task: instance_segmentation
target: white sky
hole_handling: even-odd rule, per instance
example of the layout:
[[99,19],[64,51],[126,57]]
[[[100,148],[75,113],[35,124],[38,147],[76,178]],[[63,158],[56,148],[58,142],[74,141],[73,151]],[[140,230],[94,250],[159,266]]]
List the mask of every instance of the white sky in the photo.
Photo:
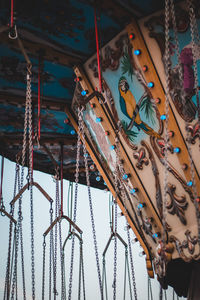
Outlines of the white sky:
[[[88,201],[87,187],[79,184],[77,215],[77,224],[83,231],[83,249],[86,287],[86,300],[100,299],[97,273],[96,268],[91,226]],[[42,288],[42,252],[43,234],[49,225],[49,204],[40,192],[34,187],[33,189],[34,201],[34,217],[35,239],[35,260],[36,282],[36,299],[42,299],[41,294]],[[102,254],[110,235],[109,218],[109,193],[92,188],[92,196],[100,262],[102,272]],[[23,226],[24,240],[25,262],[25,273],[26,281],[27,299],[31,299],[30,246],[30,214],[29,193],[27,190],[22,198],[23,208]],[[142,249],[137,243],[132,245],[138,300],[147,300],[147,274],[145,264],[145,257],[138,257]],[[0,215],[0,299],[3,299],[4,283],[7,256],[9,223],[7,218]],[[4,166],[3,195],[3,199],[7,210],[9,211],[9,204],[12,199],[13,195],[15,168],[15,164],[5,159]],[[124,261],[124,248],[118,241],[117,280],[117,300],[123,299]],[[38,182],[47,192],[55,200],[55,184],[51,176],[34,170],[34,181]],[[114,241],[109,249],[106,256],[108,295],[108,299],[112,299],[113,287],[112,289],[113,277],[113,249]],[[78,290],[79,244],[76,242],[73,283],[73,287],[72,300],[78,300]],[[65,250],[66,288],[68,291],[69,266],[71,247],[69,240]],[[46,268],[45,299],[49,299],[48,292],[49,241],[47,238],[46,257]],[[127,243],[127,234],[124,228],[126,226],[124,217],[118,217],[118,232]],[[153,300],[159,300],[159,285],[156,279],[152,280]],[[67,195],[69,182],[64,179],[64,212],[67,213]],[[65,219],[62,223],[62,230],[63,242],[68,233],[68,225]],[[59,270],[60,266],[59,251],[58,252],[58,270],[57,277],[59,294],[57,299],[61,299],[60,294],[60,275]],[[173,299],[172,294],[172,289],[167,290],[167,299]],[[21,280],[19,279],[18,285],[19,295],[21,290]],[[126,300],[130,299],[128,284],[127,289]],[[19,278],[21,277],[21,270],[19,265],[18,270]],[[131,230],[131,238],[135,238]],[[25,179],[27,174],[27,169],[25,169]]]

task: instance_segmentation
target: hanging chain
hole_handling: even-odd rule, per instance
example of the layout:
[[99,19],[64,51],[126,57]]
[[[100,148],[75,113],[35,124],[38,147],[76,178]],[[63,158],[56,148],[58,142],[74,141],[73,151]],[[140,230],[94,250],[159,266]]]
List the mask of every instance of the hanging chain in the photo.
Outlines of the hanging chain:
[[31,66],[27,66],[27,86],[26,97],[28,100],[28,119],[29,139],[29,160],[28,177],[28,181],[30,181],[30,216],[31,236],[31,271],[32,295],[32,299],[34,300],[35,298],[35,263],[34,242],[34,224],[33,203],[33,187],[32,183],[33,179],[32,158],[33,145],[32,140],[32,104],[31,83]]
[[[78,130],[77,149],[76,164],[75,183],[75,190],[74,207],[73,222],[76,223],[77,201],[78,191],[79,172],[80,156],[80,152],[81,142],[80,137],[81,119],[81,114],[82,110],[78,109]],[[69,283],[68,296],[68,300],[71,300],[72,292],[72,286],[73,270],[74,256],[75,238],[74,234],[72,234],[72,245],[71,252],[70,271]],[[74,228],[73,227],[72,232],[74,232]]]
[[128,218],[127,206],[126,203],[128,203],[127,195],[126,192],[124,184],[121,178],[123,177],[124,173],[123,167],[121,161],[120,162],[119,144],[119,140],[116,136],[115,146],[116,144],[116,157],[117,167],[118,165],[116,176],[117,176],[117,180],[116,187],[118,186],[118,182],[119,184],[122,195],[122,199],[124,199],[125,203],[124,207],[125,209],[126,224],[127,228],[127,232],[128,246],[130,259],[131,269],[131,273],[132,277],[134,294],[135,300],[137,300],[137,293],[135,276],[135,272],[134,268],[132,251],[131,246],[131,242],[129,229]]
[[[49,252],[49,300],[51,300],[51,292],[52,294],[51,288],[52,272],[52,267],[53,269],[53,277],[54,289],[55,291],[54,268],[54,256],[53,239],[53,230],[50,231]],[[52,208],[53,201],[51,201],[50,204],[50,211],[49,209],[50,215],[50,225],[52,224],[53,220],[53,206]],[[53,264],[53,268],[52,266]]]
[[96,235],[95,225],[94,220],[93,208],[91,195],[90,184],[89,173],[88,166],[87,155],[85,139],[84,125],[83,118],[83,110],[82,108],[80,117],[81,117],[80,123],[81,125],[81,132],[83,140],[83,149],[85,165],[86,179],[88,190],[89,203],[91,220],[93,237],[95,253],[97,270],[99,282],[99,286],[101,295],[101,300],[103,300],[103,293],[101,276],[99,259],[97,242]]
[[[6,294],[7,292],[7,297],[10,297],[10,275],[11,277],[10,271],[10,267],[11,251],[12,235],[13,227],[13,223],[10,219],[9,230],[9,235],[8,252],[7,260],[6,273],[5,281],[4,296],[4,300],[6,299]],[[18,163],[16,163],[15,172],[14,190],[13,194],[13,198],[15,197],[16,193],[17,186],[17,182],[19,175],[19,167]],[[10,214],[13,218],[14,214],[14,205],[11,205],[10,208]]]
[[46,299],[44,298],[45,294],[45,256],[46,244],[45,237],[44,235],[43,248],[43,266],[42,281],[42,300]]
[[165,0],[165,52],[164,56],[165,66],[166,86],[165,103],[165,113],[166,119],[164,125],[164,140],[165,144],[164,163],[164,188],[163,203],[163,207],[162,205],[163,210],[162,214],[163,216],[162,220],[163,228],[163,233],[162,235],[164,245],[165,243],[166,221],[167,215],[166,205],[167,203],[168,180],[168,158],[169,138],[168,132],[169,116],[169,96],[170,76],[170,67],[171,63],[170,61],[169,40],[169,25],[170,21],[169,16],[169,0]]
[[[54,227],[55,229],[55,236],[54,253],[54,299],[56,299],[56,297],[58,294],[56,286],[57,280],[57,252],[58,234],[58,230],[57,221]],[[59,172],[57,167],[56,172],[55,178],[56,186],[56,191],[55,212],[55,220],[58,217],[59,213],[59,181],[58,183],[59,177]]]
[[116,288],[117,284],[116,286],[117,274],[117,235],[116,237],[117,231],[117,193],[114,200],[115,211],[114,218],[114,235],[115,233],[114,238],[114,266],[113,283],[113,300],[116,300]]

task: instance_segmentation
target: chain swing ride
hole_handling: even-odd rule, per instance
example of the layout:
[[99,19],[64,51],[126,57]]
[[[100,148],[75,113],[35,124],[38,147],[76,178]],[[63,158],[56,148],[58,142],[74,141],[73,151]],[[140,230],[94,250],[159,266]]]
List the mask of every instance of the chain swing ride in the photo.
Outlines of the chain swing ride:
[[[49,224],[43,235],[41,299],[73,299],[75,293],[74,274],[78,269],[77,299],[87,299],[87,277],[85,273],[84,233],[77,224],[78,188],[80,182],[87,186],[100,299],[109,299],[108,270],[108,251],[113,240],[113,257],[112,298],[118,299],[118,275],[121,271],[118,266],[119,242],[124,248],[123,299],[140,299],[140,292],[136,286],[133,250],[131,244],[131,229],[135,234],[134,242],[139,242],[143,250],[140,254],[145,256],[148,276],[147,281],[147,298],[153,300],[155,295],[150,280],[156,275],[160,285],[159,298],[167,300],[166,291],[169,285],[173,287],[173,299],[183,296],[191,300],[199,299],[200,292],[198,283],[200,252],[200,184],[199,179],[200,167],[198,158],[200,131],[199,75],[200,41],[199,33],[200,19],[198,0],[165,0],[153,9],[153,1],[130,1],[126,4],[121,1],[75,1],[58,1],[56,9],[53,0],[34,2],[33,16],[24,2],[11,0],[10,4],[2,3],[0,32],[2,39],[0,63],[1,84],[0,89],[0,137],[1,171],[0,194],[0,217],[8,218],[9,224],[8,242],[3,299],[20,299],[19,285],[22,286],[22,299],[28,299],[24,228],[24,193],[29,196],[30,208],[30,229],[31,251],[30,255],[31,285],[31,298],[36,299],[39,288],[36,283],[37,270],[35,260],[37,255],[33,193],[35,187],[49,204]],[[112,195],[110,236],[103,252],[101,267],[94,216],[91,186],[109,190]],[[10,210],[6,208],[7,203],[3,197],[4,157],[16,161],[13,197],[10,203]],[[52,174],[55,182],[55,201],[33,178],[33,168]],[[126,221],[127,242],[118,234],[117,210],[119,206]],[[68,214],[64,214],[64,178],[70,180],[68,195]],[[75,266],[76,241],[79,246],[79,265]],[[68,267],[65,247],[70,244],[71,252]],[[65,236],[64,220],[68,222],[69,230]],[[10,12],[10,25],[6,25]],[[26,87],[26,100],[24,104],[24,91]],[[65,280],[69,269],[69,282]],[[25,177],[25,166],[28,170]]]

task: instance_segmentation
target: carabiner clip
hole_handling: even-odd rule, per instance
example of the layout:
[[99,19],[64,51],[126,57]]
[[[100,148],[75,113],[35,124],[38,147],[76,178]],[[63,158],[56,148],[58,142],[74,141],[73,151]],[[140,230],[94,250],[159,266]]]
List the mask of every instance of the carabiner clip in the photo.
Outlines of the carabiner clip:
[[10,39],[14,39],[13,40],[18,38],[17,28],[15,24],[13,27],[11,27],[8,35]]

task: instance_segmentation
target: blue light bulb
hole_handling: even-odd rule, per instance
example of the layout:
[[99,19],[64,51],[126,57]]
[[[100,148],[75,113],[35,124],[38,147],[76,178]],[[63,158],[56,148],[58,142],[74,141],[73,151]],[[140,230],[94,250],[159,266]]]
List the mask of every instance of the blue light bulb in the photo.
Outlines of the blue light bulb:
[[115,148],[115,145],[111,145],[110,148],[112,150],[116,149]]
[[76,133],[75,130],[71,130],[70,133],[72,135],[74,135]]
[[150,88],[154,87],[154,83],[152,82],[150,82],[146,85]]
[[96,123],[100,123],[102,120],[102,118],[101,117],[97,117],[96,119]]
[[84,156],[85,157],[87,158],[88,157],[88,153],[85,153]]
[[178,147],[174,148],[174,153],[180,153],[180,149],[181,148]]
[[123,177],[124,180],[128,179],[128,174],[124,174]]
[[187,186],[191,187],[193,185],[192,181],[188,181],[190,182],[187,182]]
[[139,209],[143,208],[143,204],[141,203],[139,203],[138,206]]
[[134,49],[134,54],[137,55],[137,56],[141,54],[141,50],[139,49],[135,50]]
[[97,176],[96,178],[96,182],[97,180],[98,182],[101,180],[100,176]]
[[137,192],[139,190],[136,188],[134,188],[130,190],[130,193],[133,194]]
[[88,93],[84,90],[82,92],[81,90],[81,95],[84,96]]
[[162,120],[166,120],[166,115],[164,114],[160,116],[161,121]]

